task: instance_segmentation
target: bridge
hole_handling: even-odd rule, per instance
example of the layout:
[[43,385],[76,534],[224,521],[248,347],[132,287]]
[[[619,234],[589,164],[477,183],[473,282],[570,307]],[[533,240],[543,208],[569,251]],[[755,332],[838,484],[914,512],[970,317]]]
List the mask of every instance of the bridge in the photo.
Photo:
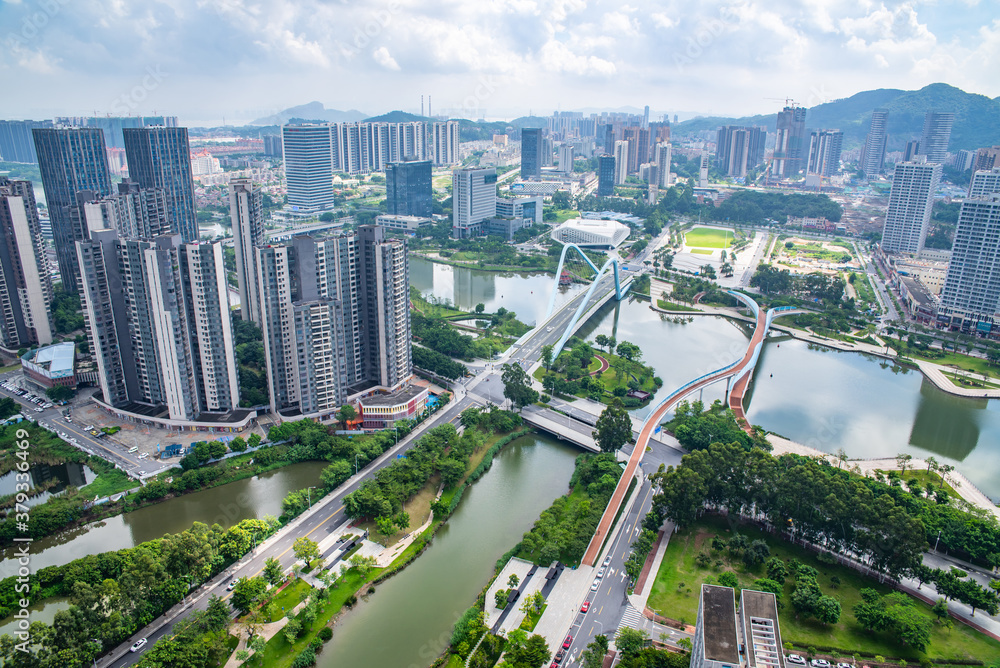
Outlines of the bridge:
[[739,417],[743,418],[742,427],[749,429],[743,413],[742,400],[747,385],[761,353],[766,335],[774,318],[803,311],[792,307],[780,307],[764,312],[752,298],[740,292],[729,291],[730,295],[746,305],[755,317],[754,331],[744,355],[741,359],[686,383],[666,397],[652,410],[643,423],[624,471],[585,553],[582,563],[589,566],[594,566],[620,507],[634,474],[645,452],[649,440],[666,413],[685,397],[708,386],[725,379],[731,384],[735,381],[734,395],[739,391]]
[[571,319],[563,334],[553,348],[552,357],[557,357],[568,340],[572,335],[592,296],[604,276],[609,269],[613,271],[615,294],[616,299],[620,301],[625,297],[632,283],[632,276],[628,277],[624,283],[620,279],[620,272],[619,261],[615,258],[608,259],[600,269],[595,265],[578,245],[566,242],[563,247],[557,268],[555,281],[544,320],[547,321],[553,313],[558,285],[568,250],[575,250],[596,273],[591,285]]

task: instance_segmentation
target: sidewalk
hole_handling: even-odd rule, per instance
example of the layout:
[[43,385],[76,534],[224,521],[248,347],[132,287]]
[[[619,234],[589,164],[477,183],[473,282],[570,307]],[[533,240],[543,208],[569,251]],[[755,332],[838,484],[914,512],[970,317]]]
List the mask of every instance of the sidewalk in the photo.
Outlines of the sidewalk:
[[[266,642],[276,635],[289,621],[289,615],[293,616],[305,607],[307,601],[302,601],[287,615],[277,621],[261,625],[258,633]],[[224,667],[225,668],[238,668],[241,664],[236,658],[237,651],[247,649],[246,624],[234,623],[235,634],[239,639],[239,643],[233,651]]]

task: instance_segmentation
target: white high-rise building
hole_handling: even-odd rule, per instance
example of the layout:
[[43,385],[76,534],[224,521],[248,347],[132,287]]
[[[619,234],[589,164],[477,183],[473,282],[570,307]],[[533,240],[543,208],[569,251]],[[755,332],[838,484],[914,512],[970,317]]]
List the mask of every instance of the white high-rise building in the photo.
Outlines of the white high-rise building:
[[923,249],[933,204],[933,199],[941,177],[942,169],[941,165],[915,161],[896,163],[881,244],[884,251],[917,254]]
[[672,146],[670,142],[660,142],[655,145],[654,160],[657,166],[657,174],[656,185],[660,188],[664,189],[670,187],[673,181],[671,172],[672,150]]
[[962,203],[946,279],[941,294],[941,315],[950,318],[950,325],[965,330],[974,330],[981,334],[989,334],[1000,322],[1000,192],[988,196],[966,200]]
[[453,228],[452,233],[455,238],[465,238],[479,234],[485,222],[496,215],[496,188],[497,176],[495,168],[466,168],[454,170],[452,195],[453,211]]
[[572,144],[564,143],[559,147],[559,165],[560,171],[566,174],[570,174],[573,172],[574,164],[574,148]]
[[50,274],[46,266],[45,244],[42,235],[31,182],[14,180],[0,177],[0,345],[15,350],[37,344],[46,345],[52,342],[52,330],[50,320],[51,303],[53,295]]
[[459,122],[453,121],[435,122],[430,127],[431,138],[428,158],[432,159],[435,166],[451,165],[459,162]]
[[971,199],[978,199],[988,197],[994,194],[1000,193],[1000,166],[989,170],[980,170],[975,172],[970,183],[968,197]]
[[333,207],[335,201],[333,187],[334,160],[333,137],[329,123],[311,125],[287,125],[282,127],[282,147],[287,190],[288,204],[293,210],[316,211]]
[[629,143],[627,140],[617,140],[614,145],[615,173],[614,184],[619,185],[624,184],[627,178],[628,173]]
[[927,156],[927,162],[932,163],[943,164],[946,160],[951,131],[955,116],[953,112],[926,112],[924,124],[919,146],[920,153]]
[[231,223],[233,232],[237,281],[239,290],[242,319],[260,325],[260,309],[257,296],[256,247],[264,244],[265,238],[262,191],[248,179],[236,179],[231,182],[229,188]]
[[699,175],[699,188],[708,188],[708,177],[710,162],[708,151],[703,151],[700,162]]
[[875,109],[872,113],[869,131],[861,154],[861,168],[865,174],[866,178],[871,179],[881,173],[883,169],[887,137],[887,129],[888,111],[884,109]]

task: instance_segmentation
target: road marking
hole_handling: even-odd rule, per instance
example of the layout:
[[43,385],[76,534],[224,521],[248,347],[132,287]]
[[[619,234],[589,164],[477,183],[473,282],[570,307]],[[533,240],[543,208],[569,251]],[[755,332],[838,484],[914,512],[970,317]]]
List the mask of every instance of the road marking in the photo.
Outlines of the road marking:
[[[324,519],[315,527],[303,536],[301,537],[307,537],[322,526],[334,516],[343,510],[344,506],[342,505],[330,515]],[[294,545],[288,548],[275,557],[278,560],[288,552],[293,549]],[[255,577],[259,575],[263,572],[263,568],[254,573],[255,574],[249,577]],[[258,557],[252,557],[251,560],[252,560]]]

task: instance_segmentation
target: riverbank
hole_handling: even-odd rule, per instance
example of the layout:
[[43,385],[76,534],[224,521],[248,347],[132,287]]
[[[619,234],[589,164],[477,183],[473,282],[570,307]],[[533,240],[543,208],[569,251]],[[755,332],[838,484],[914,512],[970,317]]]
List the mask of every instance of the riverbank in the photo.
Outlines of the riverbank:
[[415,251],[410,251],[411,255],[419,257],[435,263],[479,271],[498,273],[518,273],[555,274],[555,268],[553,263],[547,262],[545,266],[499,265],[481,264],[477,261],[460,261],[442,257],[436,252],[430,253]]

